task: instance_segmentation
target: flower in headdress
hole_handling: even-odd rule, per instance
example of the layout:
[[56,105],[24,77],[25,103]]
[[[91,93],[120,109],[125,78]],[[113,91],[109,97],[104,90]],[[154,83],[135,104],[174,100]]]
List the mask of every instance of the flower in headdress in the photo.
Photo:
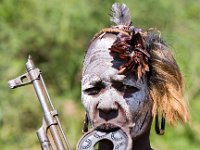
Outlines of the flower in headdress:
[[137,32],[137,28],[133,28],[130,35],[124,34],[118,34],[116,41],[113,44],[109,50],[112,52],[110,53],[116,53],[116,55],[112,55],[115,57],[116,56],[120,59],[125,61],[125,63],[119,67],[119,74],[123,74],[129,72],[127,71],[131,71],[135,72],[139,80],[146,72],[150,71],[149,70],[148,59],[150,57],[149,53],[145,50],[141,34],[139,33],[141,32]]

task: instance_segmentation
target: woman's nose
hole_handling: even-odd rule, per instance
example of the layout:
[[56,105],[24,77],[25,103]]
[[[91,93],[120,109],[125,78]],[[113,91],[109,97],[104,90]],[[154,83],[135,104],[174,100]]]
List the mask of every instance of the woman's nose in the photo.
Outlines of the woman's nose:
[[117,103],[111,100],[108,101],[108,98],[106,102],[106,100],[101,100],[97,106],[98,111],[99,113],[99,117],[105,120],[106,121],[108,121],[117,117],[118,115],[118,107]]
[[108,121],[112,119],[117,118],[118,114],[118,110],[116,109],[108,109],[110,110],[106,109],[108,110],[103,109],[99,109],[99,117],[105,120],[106,121]]

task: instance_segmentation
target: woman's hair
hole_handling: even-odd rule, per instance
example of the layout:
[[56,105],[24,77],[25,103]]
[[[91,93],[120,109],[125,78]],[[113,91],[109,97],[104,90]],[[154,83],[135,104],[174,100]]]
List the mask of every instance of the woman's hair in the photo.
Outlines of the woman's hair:
[[184,100],[184,96],[183,92],[184,87],[183,78],[179,68],[169,48],[163,41],[160,36],[160,32],[153,30],[149,30],[151,31],[146,32],[145,42],[145,46],[147,50],[150,54],[150,58],[149,65],[150,69],[149,76],[149,88],[150,96],[153,101],[153,108],[152,110],[154,117],[159,110],[163,113],[166,119],[170,124],[174,124],[175,123],[179,120],[183,122],[187,122],[189,119],[189,114],[186,102]]

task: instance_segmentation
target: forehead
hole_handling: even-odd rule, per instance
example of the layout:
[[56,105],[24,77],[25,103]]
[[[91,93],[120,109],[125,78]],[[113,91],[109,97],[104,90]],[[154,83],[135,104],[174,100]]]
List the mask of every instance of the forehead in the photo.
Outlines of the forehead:
[[109,34],[105,34],[102,38],[97,38],[93,41],[91,43],[86,53],[83,65],[83,77],[90,76],[89,78],[93,78],[96,79],[95,75],[96,76],[100,77],[101,79],[105,79],[105,80],[109,79],[114,76],[118,74],[118,71],[117,66],[119,66],[123,63],[120,61],[114,60],[110,53],[110,52],[109,48],[111,47],[113,43],[116,39],[116,35],[107,33]]
[[[111,72],[111,70],[113,71],[117,69],[112,69],[112,65],[115,64],[117,64],[117,62],[112,62],[114,61],[112,56],[110,54],[109,49],[112,45],[115,40],[116,40],[116,36],[112,34],[107,34],[102,37],[104,38],[97,38],[93,41],[91,43],[86,53],[83,65],[83,75],[90,73],[90,74],[93,72],[98,73],[98,74],[102,72],[102,70],[106,71],[108,67]],[[120,63],[119,61],[118,63]]]

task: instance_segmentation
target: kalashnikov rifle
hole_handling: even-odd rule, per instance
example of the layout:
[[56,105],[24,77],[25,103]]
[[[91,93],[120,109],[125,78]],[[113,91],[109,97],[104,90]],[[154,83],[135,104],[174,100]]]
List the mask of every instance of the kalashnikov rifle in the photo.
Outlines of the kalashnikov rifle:
[[26,64],[26,67],[27,73],[24,74],[20,76],[15,79],[9,81],[8,84],[11,89],[12,89],[30,84],[33,84],[36,93],[41,106],[43,111],[43,120],[42,125],[37,131],[37,135],[42,149],[45,150],[51,150],[54,148],[53,147],[49,139],[47,132],[49,130],[52,136],[54,144],[58,150],[66,150],[66,149],[70,150],[70,147],[63,130],[60,123],[58,116],[58,114],[53,105],[49,95],[44,81],[41,73],[40,69],[36,68],[32,59],[30,55],[29,54],[28,60]]

